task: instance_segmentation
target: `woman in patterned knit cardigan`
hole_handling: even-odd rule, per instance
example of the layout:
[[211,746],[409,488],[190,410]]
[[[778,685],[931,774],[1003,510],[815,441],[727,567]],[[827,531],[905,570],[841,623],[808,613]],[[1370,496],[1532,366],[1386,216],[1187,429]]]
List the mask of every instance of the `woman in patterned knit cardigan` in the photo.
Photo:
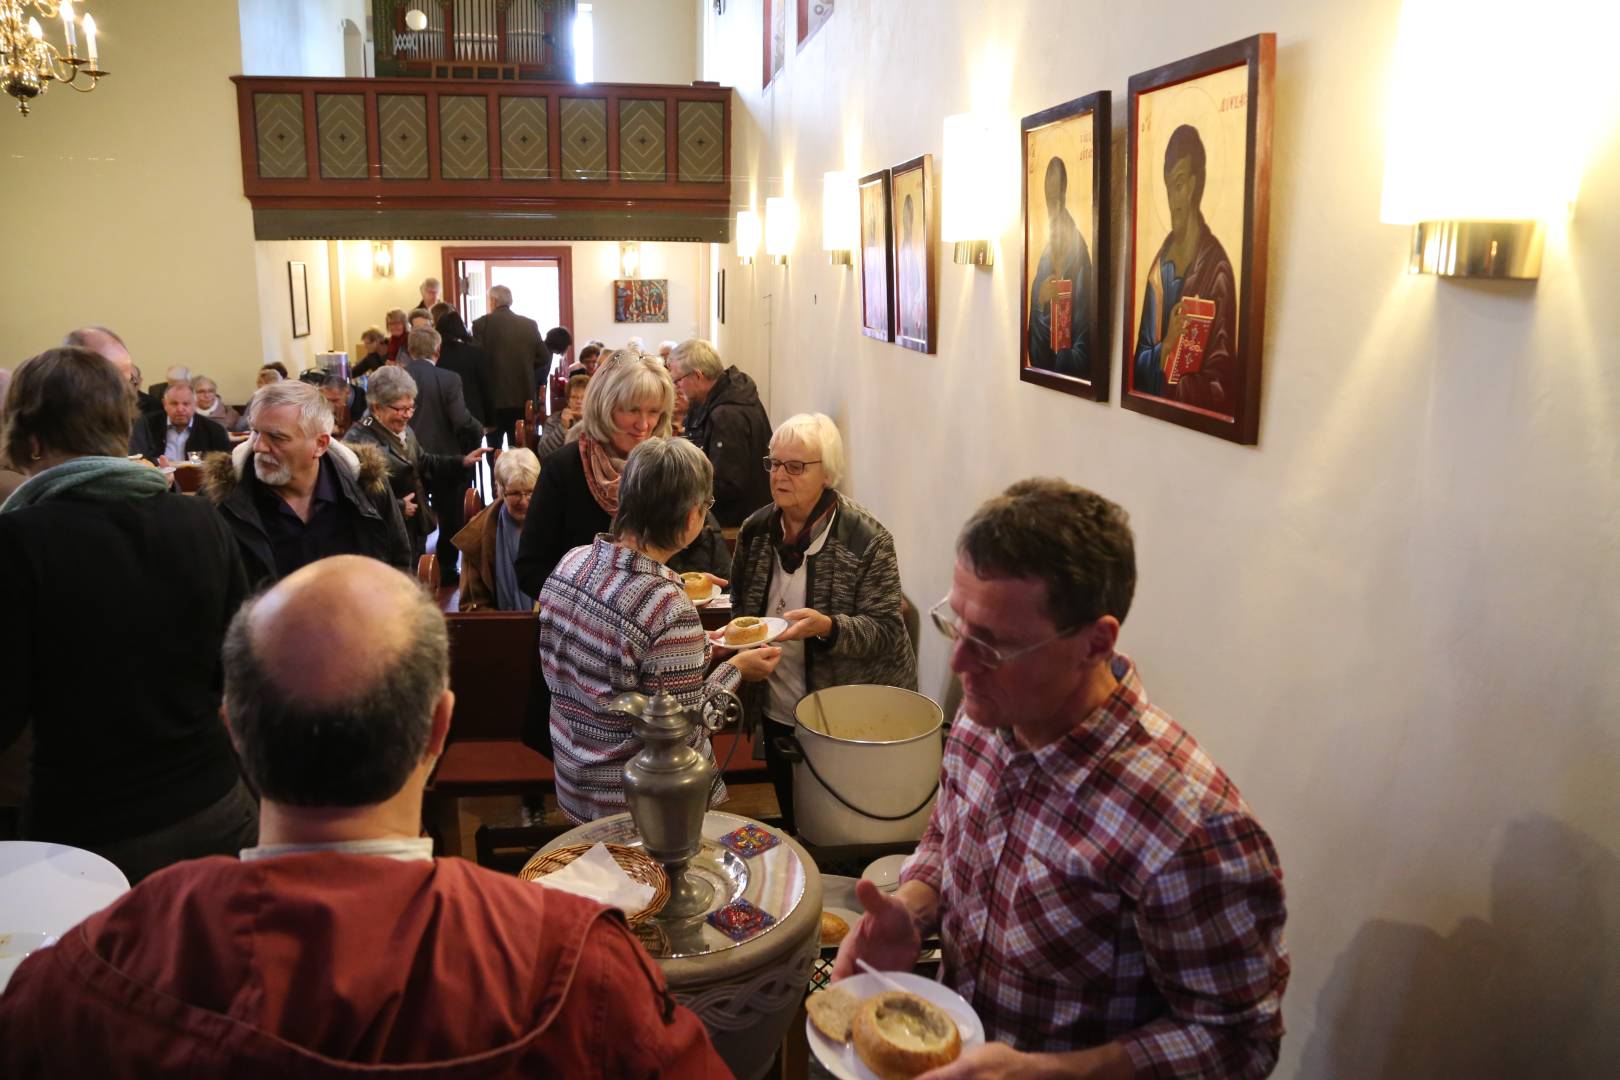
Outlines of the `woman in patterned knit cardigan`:
[[843,444],[836,425],[824,414],[797,414],[775,429],[763,467],[771,474],[772,504],[753,513],[740,527],[731,574],[734,615],[777,616],[791,624],[777,640],[784,653],[774,675],[763,686],[747,688],[742,697],[751,723],[763,719],[767,763],[787,827],[794,829],[791,765],[778,754],[774,736],[790,732],[797,703],[811,691],[839,685],[878,684],[917,689],[916,659],[902,619],[902,595],[893,537],[871,514],[836,490],[845,475]]
[[[694,709],[717,690],[735,691],[740,681],[763,680],[775,669],[781,650],[769,645],[735,653],[711,668],[714,652],[677,574],[665,564],[703,529],[712,497],[713,468],[703,453],[687,440],[652,438],[631,450],[616,485],[617,510],[611,531],[564,555],[544,585],[540,598],[539,656],[551,696],[550,723],[559,807],[575,821],[587,821],[624,811],[623,766],[640,749],[627,716],[607,712],[604,704],[624,692],[671,692],[685,709]],[[707,731],[697,725],[689,745],[713,760]],[[709,804],[722,803],[727,793],[717,773]]]

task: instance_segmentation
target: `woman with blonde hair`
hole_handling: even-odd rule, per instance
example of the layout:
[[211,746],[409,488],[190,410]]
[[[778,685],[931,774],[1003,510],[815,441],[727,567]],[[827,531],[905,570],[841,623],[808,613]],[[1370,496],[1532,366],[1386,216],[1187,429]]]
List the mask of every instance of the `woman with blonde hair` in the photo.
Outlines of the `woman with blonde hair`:
[[[537,596],[563,555],[608,531],[619,504],[619,483],[629,454],[648,439],[669,437],[675,392],[670,376],[660,361],[625,348],[614,353],[592,377],[583,402],[583,414],[563,447],[546,457],[522,534],[516,564],[518,583],[523,592]],[[709,514],[704,528],[690,547],[671,558],[671,569],[723,574],[730,564],[717,525]]]

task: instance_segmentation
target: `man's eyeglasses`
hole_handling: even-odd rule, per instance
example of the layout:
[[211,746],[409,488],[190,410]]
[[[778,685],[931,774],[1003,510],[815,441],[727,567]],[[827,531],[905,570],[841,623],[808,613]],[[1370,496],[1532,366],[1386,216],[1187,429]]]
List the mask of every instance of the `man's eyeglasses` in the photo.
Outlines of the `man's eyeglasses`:
[[1079,630],[1079,626],[1068,628],[1038,642],[1009,651],[1004,650],[981,640],[966,632],[950,607],[948,596],[934,606],[929,613],[934,624],[941,634],[953,643],[962,642],[969,648],[975,660],[984,667],[995,669],[1011,661],[1042,648],[1056,641],[1072,635]]
[[779,468],[783,469],[791,476],[799,476],[803,474],[807,466],[821,463],[820,459],[809,461],[797,461],[778,459],[767,455],[763,460],[764,469],[768,473],[773,473]]

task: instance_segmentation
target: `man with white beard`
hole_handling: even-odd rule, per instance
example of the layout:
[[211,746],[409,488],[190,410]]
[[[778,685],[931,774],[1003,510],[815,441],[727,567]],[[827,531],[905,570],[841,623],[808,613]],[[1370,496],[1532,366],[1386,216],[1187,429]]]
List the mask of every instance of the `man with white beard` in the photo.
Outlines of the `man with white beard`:
[[246,410],[249,437],[228,456],[215,454],[207,463],[203,487],[238,539],[249,581],[257,587],[282,578],[307,564],[332,555],[356,554],[375,558],[409,572],[411,551],[400,508],[389,489],[387,458],[375,447],[346,445],[331,438],[335,418],[318,388],[299,381],[282,381],[258,389]]

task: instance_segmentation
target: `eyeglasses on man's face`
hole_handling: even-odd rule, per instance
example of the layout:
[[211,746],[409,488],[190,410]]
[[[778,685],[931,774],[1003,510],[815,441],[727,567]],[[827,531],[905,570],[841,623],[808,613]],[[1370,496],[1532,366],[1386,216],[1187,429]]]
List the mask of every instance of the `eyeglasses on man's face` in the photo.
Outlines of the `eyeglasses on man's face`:
[[948,596],[934,606],[929,613],[934,625],[943,636],[953,643],[962,643],[967,647],[976,662],[989,669],[994,669],[1076,633],[1082,626],[1070,627],[1040,641],[1011,650],[1005,650],[967,633],[949,604]]
[[785,470],[789,476],[799,476],[803,474],[807,466],[821,463],[820,459],[809,461],[797,461],[780,459],[767,455],[763,460],[764,469],[768,473],[773,473],[779,468]]

